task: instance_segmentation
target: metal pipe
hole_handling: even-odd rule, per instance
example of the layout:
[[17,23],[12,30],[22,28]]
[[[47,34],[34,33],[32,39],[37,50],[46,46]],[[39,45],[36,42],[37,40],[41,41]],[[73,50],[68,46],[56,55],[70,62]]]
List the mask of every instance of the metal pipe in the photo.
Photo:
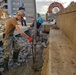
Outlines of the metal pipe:
[[36,34],[37,30],[36,19],[36,0],[34,0],[34,44],[33,57],[33,68],[35,71],[37,67],[36,66]]

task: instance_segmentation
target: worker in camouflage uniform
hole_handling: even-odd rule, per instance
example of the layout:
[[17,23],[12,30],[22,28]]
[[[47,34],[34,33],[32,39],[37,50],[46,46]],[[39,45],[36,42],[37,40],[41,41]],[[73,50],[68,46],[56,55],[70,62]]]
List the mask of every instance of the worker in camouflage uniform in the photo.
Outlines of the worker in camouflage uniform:
[[[25,34],[20,28],[18,23],[17,22],[19,19],[21,21],[25,15],[24,11],[20,10],[19,10],[16,15],[16,17],[11,18],[7,21],[5,30],[4,30],[3,34],[3,38],[2,42],[3,40],[4,52],[4,58],[7,57],[9,57],[8,64],[8,65],[12,63],[13,62],[12,57],[13,59],[13,51],[15,51],[19,52],[20,48],[18,47],[20,47],[18,43],[17,45],[17,41],[14,35],[13,36],[15,29],[24,37],[28,39],[28,41],[32,42],[32,38]],[[16,44],[15,45],[15,43],[16,43]]]

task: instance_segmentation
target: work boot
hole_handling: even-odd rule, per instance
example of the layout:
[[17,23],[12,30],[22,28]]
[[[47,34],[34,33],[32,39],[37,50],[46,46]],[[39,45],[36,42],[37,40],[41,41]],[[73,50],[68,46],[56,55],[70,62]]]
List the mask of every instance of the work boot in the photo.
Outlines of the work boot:
[[17,62],[19,53],[19,51],[14,51],[13,54],[13,61],[14,63]]
[[2,75],[2,73],[0,71],[0,75]]

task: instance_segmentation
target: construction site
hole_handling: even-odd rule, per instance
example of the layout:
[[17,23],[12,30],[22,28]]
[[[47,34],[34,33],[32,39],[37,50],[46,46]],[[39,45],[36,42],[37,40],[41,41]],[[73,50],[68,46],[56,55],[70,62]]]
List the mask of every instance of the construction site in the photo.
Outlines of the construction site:
[[[37,27],[36,21],[37,17],[35,0],[15,0],[9,0],[9,3],[8,0],[0,0],[0,75],[35,75],[76,75],[76,40],[76,33],[75,29],[76,25],[75,21],[76,17],[76,3],[72,1],[65,9],[64,7],[61,3],[57,2],[53,2],[49,5],[46,13],[44,19],[43,17],[44,21],[42,24],[42,33],[39,34],[41,35],[37,35],[36,30],[37,32]],[[18,21],[19,26],[22,31],[31,37],[32,37],[33,41],[31,42],[28,41],[28,39],[21,36],[17,30],[14,31],[14,36],[16,37],[16,41],[18,41],[14,44],[18,43],[21,45],[19,46],[15,46],[16,48],[20,47],[20,52],[19,50],[18,57],[16,54],[13,58],[13,60],[15,60],[14,58],[17,58],[18,64],[14,63],[11,63],[11,67],[8,63],[8,60],[9,58],[5,56],[3,56],[5,51],[4,52],[4,47],[2,42],[4,29],[5,29],[7,21],[11,18],[14,17],[16,17],[16,13],[21,4],[23,4],[26,9],[26,26],[22,26],[20,21]],[[34,26],[32,26],[32,24],[34,21]],[[10,8],[9,6],[10,4]]]

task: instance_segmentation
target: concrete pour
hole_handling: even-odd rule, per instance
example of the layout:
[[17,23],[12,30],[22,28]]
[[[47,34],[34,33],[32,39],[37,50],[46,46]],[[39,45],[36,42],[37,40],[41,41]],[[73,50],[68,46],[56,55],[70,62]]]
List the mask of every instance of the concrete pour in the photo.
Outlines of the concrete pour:
[[[32,43],[28,42],[27,39],[24,38],[20,36],[17,36],[17,40],[20,40],[17,42],[21,43],[22,48],[19,54],[18,60],[21,64],[21,65],[9,70],[6,69],[2,74],[5,75],[15,75],[13,74],[18,75],[41,75],[41,70],[43,61],[42,57],[43,49],[44,48],[42,42],[40,41],[37,42],[36,49],[36,65],[37,71],[33,70],[32,66],[34,65],[33,62],[32,48]],[[27,28],[23,26],[24,27],[21,27],[23,31],[25,31],[29,30],[29,25]],[[15,35],[19,34],[16,30],[15,32]],[[2,32],[1,34],[1,40],[2,38]],[[47,35],[48,34],[44,35],[47,36]]]

